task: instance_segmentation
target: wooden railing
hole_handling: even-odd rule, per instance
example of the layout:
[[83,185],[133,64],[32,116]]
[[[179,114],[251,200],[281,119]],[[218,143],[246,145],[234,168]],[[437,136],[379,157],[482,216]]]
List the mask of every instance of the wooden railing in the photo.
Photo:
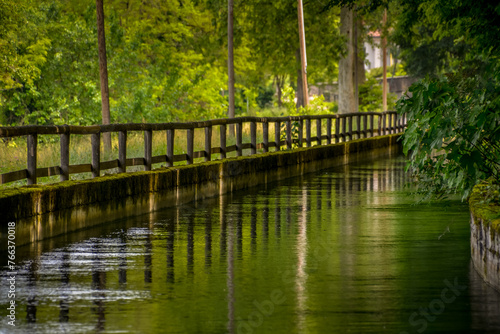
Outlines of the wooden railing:
[[[242,117],[230,119],[218,119],[199,122],[177,123],[161,123],[119,124],[84,126],[59,125],[39,126],[0,127],[0,138],[9,138],[27,136],[27,168],[2,174],[0,174],[0,184],[26,179],[29,185],[36,184],[39,177],[59,175],[61,181],[68,180],[70,174],[91,172],[94,178],[100,176],[101,171],[117,168],[119,172],[126,172],[126,167],[144,165],[147,172],[156,163],[166,163],[167,168],[173,166],[175,162],[185,161],[191,165],[195,158],[202,158],[206,161],[210,161],[213,154],[220,154],[220,158],[225,159],[227,153],[236,151],[238,156],[243,155],[243,150],[250,149],[250,154],[256,154],[258,149],[268,152],[271,147],[278,151],[285,145],[287,149],[306,146],[311,147],[313,142],[320,146],[324,140],[328,144],[348,141],[348,140],[402,132],[406,125],[406,119],[391,111],[380,113],[370,112],[330,115],[276,117]],[[39,135],[60,135],[60,166],[37,168],[37,147]],[[92,161],[87,164],[70,165],[70,135],[91,135]],[[118,132],[118,159],[100,162],[101,146],[101,133]],[[127,158],[127,133],[133,131],[144,131],[144,157]],[[166,154],[152,157],[153,147],[153,131],[166,131]],[[174,154],[174,138],[176,130],[187,130],[187,141],[186,154]],[[194,153],[194,129],[205,128],[205,149]],[[226,135],[227,127],[233,124],[236,126],[236,145],[226,146]],[[212,147],[212,126],[220,126],[220,147]],[[245,123],[250,123],[250,143],[242,143],[242,130]],[[269,141],[269,123],[274,123],[275,127],[274,141]],[[257,143],[257,123],[261,124],[263,142]],[[315,119],[317,136],[311,138],[311,123]],[[326,121],[326,134],[322,135],[323,121]],[[298,131],[292,131],[292,124],[298,127]],[[304,121],[307,135],[303,138]],[[377,127],[373,125],[377,117]],[[285,129],[281,130],[282,123]]]

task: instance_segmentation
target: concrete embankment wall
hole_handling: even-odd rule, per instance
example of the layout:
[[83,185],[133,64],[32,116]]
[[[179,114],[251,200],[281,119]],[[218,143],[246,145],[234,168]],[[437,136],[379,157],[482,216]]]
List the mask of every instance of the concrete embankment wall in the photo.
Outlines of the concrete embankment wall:
[[82,181],[67,181],[51,185],[28,186],[0,191],[0,203],[2,240],[6,237],[7,222],[16,221],[16,245],[26,244],[128,216],[141,214],[164,208],[219,195],[229,192],[301,175],[307,173],[358,161],[369,160],[400,153],[402,144],[398,141],[399,135],[389,135],[335,144],[219,160],[191,165],[157,169],[152,171],[110,175]]
[[471,224],[471,254],[473,264],[476,270],[488,284],[500,292],[500,206],[497,204],[486,204],[481,202],[484,201],[487,184],[482,184],[475,187],[473,194],[469,200],[469,204],[471,215],[470,226]]

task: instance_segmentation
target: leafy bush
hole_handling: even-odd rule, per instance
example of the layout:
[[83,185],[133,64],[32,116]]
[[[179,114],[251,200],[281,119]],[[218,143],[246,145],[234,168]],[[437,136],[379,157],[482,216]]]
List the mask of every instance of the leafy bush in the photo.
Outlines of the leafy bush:
[[[367,79],[365,83],[359,86],[359,111],[364,112],[379,112],[383,111],[382,108],[382,87],[377,79],[373,77]],[[387,96],[387,104],[389,110],[393,110],[397,98],[395,94],[389,93]]]
[[[390,66],[387,66],[387,76],[390,77],[393,75],[396,76],[406,76],[407,74],[402,64],[398,63]],[[372,68],[367,74],[367,78],[376,78],[381,79],[383,76],[383,67],[379,67],[375,68]]]
[[455,73],[431,79],[427,78],[415,83],[410,89],[411,95],[398,101],[397,110],[400,114],[407,114],[408,126],[403,138],[404,152],[411,156],[407,166],[415,175],[420,192],[429,196],[433,195],[439,198],[451,193],[460,192],[463,199],[467,198],[476,184],[491,177],[496,185],[500,183],[500,66],[497,58],[490,59],[480,56],[476,56],[461,65]]
[[270,107],[272,104],[274,94],[274,90],[270,87],[262,87],[262,86],[258,88],[258,95],[256,98],[256,100],[260,108],[262,109],[266,107]]

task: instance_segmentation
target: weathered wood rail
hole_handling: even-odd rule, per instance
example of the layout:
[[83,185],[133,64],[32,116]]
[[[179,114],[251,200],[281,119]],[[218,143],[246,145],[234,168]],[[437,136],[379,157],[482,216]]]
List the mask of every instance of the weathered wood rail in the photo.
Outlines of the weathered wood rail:
[[[259,148],[268,153],[271,147],[278,151],[285,145],[287,149],[292,149],[293,145],[311,147],[313,142],[320,146],[324,141],[328,144],[357,139],[402,132],[406,125],[406,119],[399,117],[396,112],[390,111],[380,113],[370,112],[330,115],[274,117],[241,117],[230,119],[218,119],[199,122],[177,123],[153,123],[119,124],[84,126],[59,125],[39,126],[0,127],[0,138],[27,136],[27,168],[2,174],[0,174],[0,184],[26,179],[29,185],[36,184],[38,177],[60,175],[60,181],[69,180],[69,174],[86,173],[91,172],[94,178],[100,176],[101,171],[118,168],[118,172],[126,172],[126,167],[142,165],[147,170],[151,170],[153,163],[165,163],[168,168],[176,162],[184,161],[191,165],[195,158],[204,158],[206,162],[212,160],[212,154],[220,154],[220,158],[225,159],[227,153],[236,151],[238,156],[243,155],[243,150],[250,149],[250,154],[256,154]],[[37,153],[38,135],[60,135],[60,166],[37,168]],[[91,135],[92,161],[87,164],[70,165],[69,150],[71,135]],[[118,159],[101,162],[101,133],[118,132]],[[145,157],[127,158],[127,133],[133,131],[144,131]],[[166,131],[167,148],[164,155],[152,156],[153,148],[153,131]],[[174,154],[174,139],[176,130],[186,130],[187,138],[186,154]],[[194,129],[205,129],[205,149],[194,153]],[[236,125],[236,145],[227,146],[227,125]],[[220,126],[220,147],[212,147],[212,126]],[[242,129],[245,123],[250,123],[250,143],[243,143]],[[275,127],[274,141],[269,141],[269,123],[274,123]],[[257,124],[261,124],[263,142],[257,144]],[[311,137],[311,123],[315,119],[317,136]],[[298,127],[295,138],[291,127],[295,121]],[[285,124],[284,134],[285,140],[282,140],[281,124]],[[326,135],[321,133],[326,124]],[[303,139],[304,121],[306,135]],[[377,117],[377,127],[373,126]]]

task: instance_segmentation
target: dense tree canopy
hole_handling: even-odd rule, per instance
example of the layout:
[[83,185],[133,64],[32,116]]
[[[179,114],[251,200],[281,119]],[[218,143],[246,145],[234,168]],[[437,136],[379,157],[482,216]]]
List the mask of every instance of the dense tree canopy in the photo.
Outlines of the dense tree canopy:
[[[169,0],[165,1],[109,0],[104,2],[111,112],[111,122],[150,122],[224,117],[227,108],[226,36],[227,4],[221,0]],[[0,62],[0,123],[5,125],[24,124],[91,124],[100,123],[99,69],[97,51],[96,4],[91,0],[61,2],[53,0],[0,0],[0,50],[3,56]],[[292,83],[296,80],[296,51],[298,44],[296,0],[257,0],[235,4],[235,58],[237,97],[237,106],[241,110],[248,98],[252,104],[256,104],[256,99],[276,77]],[[322,11],[321,1],[310,1],[305,7],[307,45],[310,54],[308,71],[311,81],[335,81],[337,61],[343,46],[338,33],[338,9]]]

